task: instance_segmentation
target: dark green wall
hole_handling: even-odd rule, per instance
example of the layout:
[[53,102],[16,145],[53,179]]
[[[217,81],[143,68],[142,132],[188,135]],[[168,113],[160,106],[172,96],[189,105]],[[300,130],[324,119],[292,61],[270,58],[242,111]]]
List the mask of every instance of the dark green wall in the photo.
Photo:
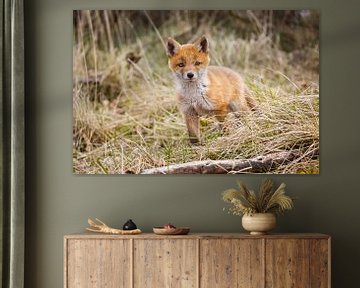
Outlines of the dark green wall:
[[299,197],[294,211],[279,220],[278,232],[323,232],[333,236],[333,287],[358,287],[360,244],[359,206],[360,200],[359,177],[360,154],[359,150],[360,102],[360,32],[359,1],[318,1],[314,0],[292,1],[234,1],[169,1],[135,1],[34,0],[25,2],[26,62],[26,154],[26,287],[41,288],[63,288],[63,234],[81,231],[86,226],[87,216],[98,217],[115,226],[120,226],[130,216],[146,232],[153,226],[168,222],[178,225],[190,225],[195,232],[240,232],[240,218],[229,215],[222,210],[224,205],[220,199],[220,192],[229,187],[239,178],[254,186],[260,181],[262,175],[222,176],[78,176],[72,174],[72,9],[90,8],[129,9],[156,8],[161,9],[188,8],[211,9],[278,8],[316,8],[321,10],[321,110],[320,134],[321,138],[321,174],[312,176],[281,175],[270,177],[279,184],[282,180],[287,184],[288,192]]

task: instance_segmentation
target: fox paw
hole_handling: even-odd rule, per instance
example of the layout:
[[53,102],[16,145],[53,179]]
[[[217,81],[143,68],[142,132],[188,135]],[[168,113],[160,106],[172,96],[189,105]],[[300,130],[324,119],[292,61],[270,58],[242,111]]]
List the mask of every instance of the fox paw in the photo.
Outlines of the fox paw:
[[193,145],[202,145],[200,140],[198,138],[194,137],[190,137],[189,140],[190,140],[190,144]]

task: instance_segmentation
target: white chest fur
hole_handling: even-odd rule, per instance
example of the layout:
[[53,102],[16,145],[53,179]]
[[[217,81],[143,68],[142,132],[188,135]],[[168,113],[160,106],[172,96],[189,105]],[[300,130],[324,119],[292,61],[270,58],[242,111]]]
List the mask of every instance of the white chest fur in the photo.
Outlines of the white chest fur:
[[178,93],[178,98],[181,111],[186,114],[195,112],[199,115],[209,114],[210,112],[214,110],[214,106],[208,98],[207,96],[208,82],[206,77],[201,77],[203,78],[196,81],[190,82],[176,79],[176,89]]

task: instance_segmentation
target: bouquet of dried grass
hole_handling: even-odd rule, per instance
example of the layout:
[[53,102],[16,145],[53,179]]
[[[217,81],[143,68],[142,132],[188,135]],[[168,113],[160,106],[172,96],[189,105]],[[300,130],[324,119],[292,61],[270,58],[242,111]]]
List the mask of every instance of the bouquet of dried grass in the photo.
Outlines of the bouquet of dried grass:
[[258,193],[248,189],[244,183],[238,180],[238,185],[239,189],[229,189],[223,192],[222,197],[224,201],[232,204],[228,211],[234,215],[240,216],[245,215],[251,215],[257,213],[264,213],[283,214],[287,210],[291,210],[294,205],[294,199],[289,196],[285,195],[285,188],[286,186],[283,182],[275,191],[273,188],[273,181],[268,179],[264,179],[261,184]]

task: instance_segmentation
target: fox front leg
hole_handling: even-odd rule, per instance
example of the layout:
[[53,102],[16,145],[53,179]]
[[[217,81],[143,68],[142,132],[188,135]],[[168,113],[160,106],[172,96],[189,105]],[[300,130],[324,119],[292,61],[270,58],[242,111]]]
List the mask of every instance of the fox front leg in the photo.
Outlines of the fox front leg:
[[193,144],[198,143],[200,140],[200,131],[199,120],[199,116],[195,114],[185,114],[185,119],[188,131],[189,137],[190,142]]

